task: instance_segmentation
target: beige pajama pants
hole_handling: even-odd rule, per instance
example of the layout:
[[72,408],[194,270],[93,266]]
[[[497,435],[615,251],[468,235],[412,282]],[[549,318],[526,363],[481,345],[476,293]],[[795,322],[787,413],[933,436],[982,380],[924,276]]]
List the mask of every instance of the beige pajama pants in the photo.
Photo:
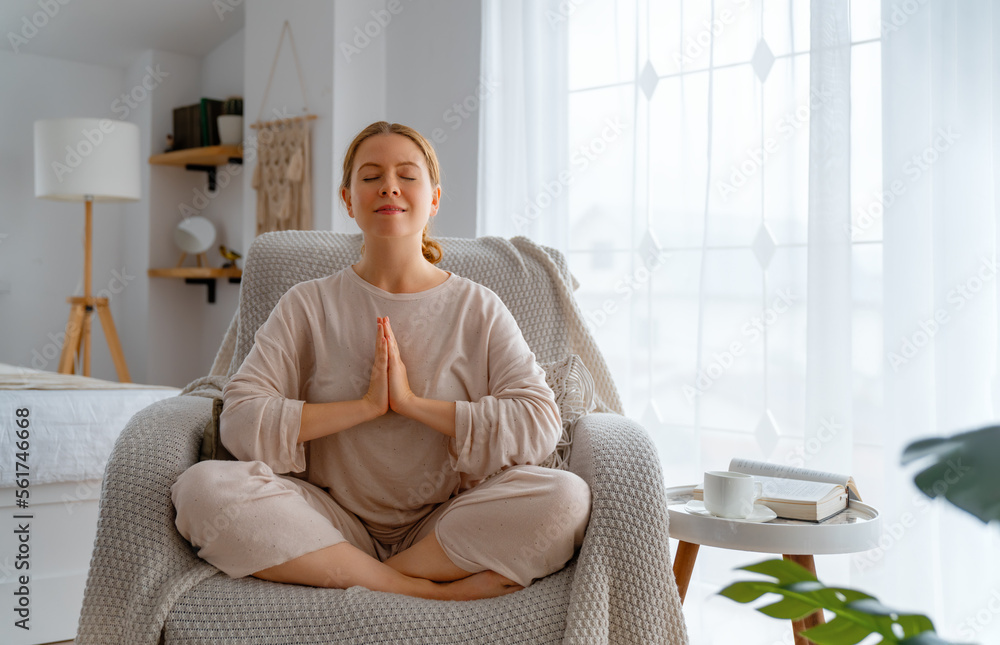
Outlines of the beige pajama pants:
[[456,566],[472,573],[491,569],[524,586],[563,567],[581,543],[589,519],[591,498],[589,486],[578,476],[567,471],[531,466],[514,466],[443,503],[408,528],[399,542],[386,545],[372,537],[359,517],[341,507],[324,489],[298,478],[275,474],[264,462],[214,461],[199,462],[183,473],[171,488],[178,531],[198,549],[198,555],[233,578],[243,577],[325,547],[346,541],[382,562],[434,532],[446,555]]

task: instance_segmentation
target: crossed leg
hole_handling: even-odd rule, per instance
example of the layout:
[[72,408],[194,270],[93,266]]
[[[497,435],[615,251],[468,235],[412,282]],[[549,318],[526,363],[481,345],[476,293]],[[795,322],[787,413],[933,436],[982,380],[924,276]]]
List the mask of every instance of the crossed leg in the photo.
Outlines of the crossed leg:
[[179,532],[199,549],[199,555],[233,577],[249,575],[272,581],[342,589],[355,585],[377,590],[428,598],[460,600],[493,597],[516,591],[534,579],[563,567],[581,541],[589,512],[589,490],[584,482],[570,473],[532,467],[515,467],[441,505],[406,538],[414,544],[380,563],[374,543],[358,518],[341,508],[322,490],[301,480],[277,476],[262,462],[200,462],[181,475],[172,490]]
[[[450,567],[460,573],[453,577],[454,572],[435,571],[430,560],[423,565],[430,577],[404,574],[386,563],[380,562],[347,542],[342,542],[304,555],[287,562],[253,573],[255,577],[272,581],[321,587],[342,588],[358,585],[374,590],[440,600],[470,600],[500,596],[523,588],[491,570],[472,574],[456,568],[448,559],[447,564],[438,562],[442,570]],[[426,545],[429,540],[437,543],[432,534],[418,545]],[[437,546],[441,556],[447,558],[443,551]],[[430,551],[428,547],[419,551]]]

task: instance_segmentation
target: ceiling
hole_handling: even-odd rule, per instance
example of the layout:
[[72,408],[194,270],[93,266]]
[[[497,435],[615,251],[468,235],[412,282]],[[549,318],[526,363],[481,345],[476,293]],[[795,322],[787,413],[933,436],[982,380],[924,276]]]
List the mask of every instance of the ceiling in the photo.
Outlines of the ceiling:
[[[9,51],[77,61],[124,69],[143,51],[153,49],[201,58],[244,27],[244,0],[1,0],[0,8],[0,48]],[[51,17],[44,11],[47,6]]]

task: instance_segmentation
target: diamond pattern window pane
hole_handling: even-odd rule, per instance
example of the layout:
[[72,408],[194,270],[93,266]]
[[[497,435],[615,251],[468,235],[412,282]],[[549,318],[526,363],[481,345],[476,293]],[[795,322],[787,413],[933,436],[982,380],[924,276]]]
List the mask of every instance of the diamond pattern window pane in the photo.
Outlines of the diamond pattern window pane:
[[778,442],[779,436],[777,425],[769,409],[761,417],[754,431],[754,435],[758,445],[766,460],[772,454]]
[[777,242],[783,244],[806,244],[808,239],[809,129],[811,115],[817,109],[822,109],[821,96],[814,99],[809,95],[810,56],[806,54],[777,60],[762,91],[764,95],[763,123],[765,137],[773,141],[763,176],[764,208],[769,228]]
[[[894,193],[902,194],[912,181],[913,177],[901,168],[894,176],[882,177],[881,116],[881,50],[878,42],[852,47],[851,90],[852,94],[851,129],[852,148],[863,147],[867,154],[854,156],[851,161],[851,184],[852,218],[851,233],[853,241],[881,241],[883,229],[884,203],[890,199]],[[888,196],[883,195],[883,190],[888,191]]]
[[769,74],[774,63],[774,56],[766,42],[762,38],[758,43],[751,62],[755,73],[757,77],[762,83],[766,81]]
[[656,71],[651,63],[647,62],[639,79],[639,85],[647,99],[651,99],[655,90],[659,79]]
[[773,238],[766,226],[762,224],[758,230],[758,232],[754,239],[752,247],[754,254],[758,261],[762,269],[767,269],[775,250],[775,243]]
[[[631,81],[635,79],[635,38],[636,4],[632,2],[575,2],[566,4],[572,8],[568,33],[569,61],[569,90]],[[546,21],[540,28],[555,30],[553,26]]]
[[762,304],[759,327],[767,332],[767,368],[768,406],[774,419],[785,435],[794,435],[801,440],[805,413],[806,389],[806,362],[807,350],[806,335],[808,294],[807,290],[808,270],[807,249],[803,247],[777,248],[771,261],[768,273],[767,287]]
[[750,66],[742,66],[717,70],[714,75],[714,93],[728,97],[726,101],[715,101],[712,107],[713,123],[710,189],[708,193],[710,222],[707,243],[712,246],[750,245],[761,221],[761,195],[762,175],[766,168],[765,152],[760,139],[760,87]]
[[650,113],[655,115],[649,126],[650,140],[657,143],[649,149],[650,183],[648,200],[651,212],[651,225],[658,239],[670,247],[700,247],[703,241],[704,193],[708,170],[707,119],[697,116],[708,113],[708,73],[695,73],[661,80],[656,93],[650,104]]
[[703,291],[701,324],[702,330],[701,362],[693,385],[699,394],[701,421],[705,426],[752,431],[764,406],[764,345],[762,336],[754,333],[751,322],[761,314],[762,270],[752,252],[747,249],[705,251],[705,274],[702,284]]
[[[718,67],[749,62],[760,35],[759,2],[739,0],[719,0],[714,3],[701,0],[684,0],[685,24],[685,43],[689,46],[693,43],[707,42],[709,36],[713,36],[714,47],[713,64]],[[708,56],[705,55],[704,67],[708,65]],[[714,4],[714,17],[711,10]]]
[[[567,188],[570,224],[570,248],[575,250],[603,248],[600,244],[608,244],[619,250],[632,249],[631,224],[622,225],[623,213],[633,212],[633,148],[635,144],[632,120],[635,97],[634,86],[621,86],[571,94],[569,100],[570,175]],[[608,143],[600,136],[607,128],[607,120],[618,120],[625,124],[622,134]]]

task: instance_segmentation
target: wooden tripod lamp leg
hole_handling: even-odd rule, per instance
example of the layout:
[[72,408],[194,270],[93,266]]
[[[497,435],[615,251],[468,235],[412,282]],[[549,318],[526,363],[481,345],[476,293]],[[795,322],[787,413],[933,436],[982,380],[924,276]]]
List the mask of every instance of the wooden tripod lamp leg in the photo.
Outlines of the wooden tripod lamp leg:
[[76,298],[67,298],[72,305],[65,331],[65,337],[58,369],[58,373],[72,374],[74,370],[74,360],[79,349],[82,336],[84,309],[83,303],[74,302]]
[[131,382],[130,377],[125,359],[106,298],[97,298],[97,308],[108,345],[120,382],[125,383]]
[[96,298],[91,294],[92,271],[92,201],[88,198],[86,202],[84,281],[84,296],[66,298],[71,305],[70,317],[67,323],[64,343],[60,358],[58,373],[74,374],[74,360],[77,355],[82,356],[82,374],[89,377],[91,373],[90,347],[93,310],[97,310],[120,382],[126,383],[131,382],[126,362],[110,311],[107,298]]
[[82,361],[83,365],[82,370],[82,374],[89,377],[91,374],[91,339],[92,317],[93,312],[92,307],[84,307],[83,329],[81,345]]

